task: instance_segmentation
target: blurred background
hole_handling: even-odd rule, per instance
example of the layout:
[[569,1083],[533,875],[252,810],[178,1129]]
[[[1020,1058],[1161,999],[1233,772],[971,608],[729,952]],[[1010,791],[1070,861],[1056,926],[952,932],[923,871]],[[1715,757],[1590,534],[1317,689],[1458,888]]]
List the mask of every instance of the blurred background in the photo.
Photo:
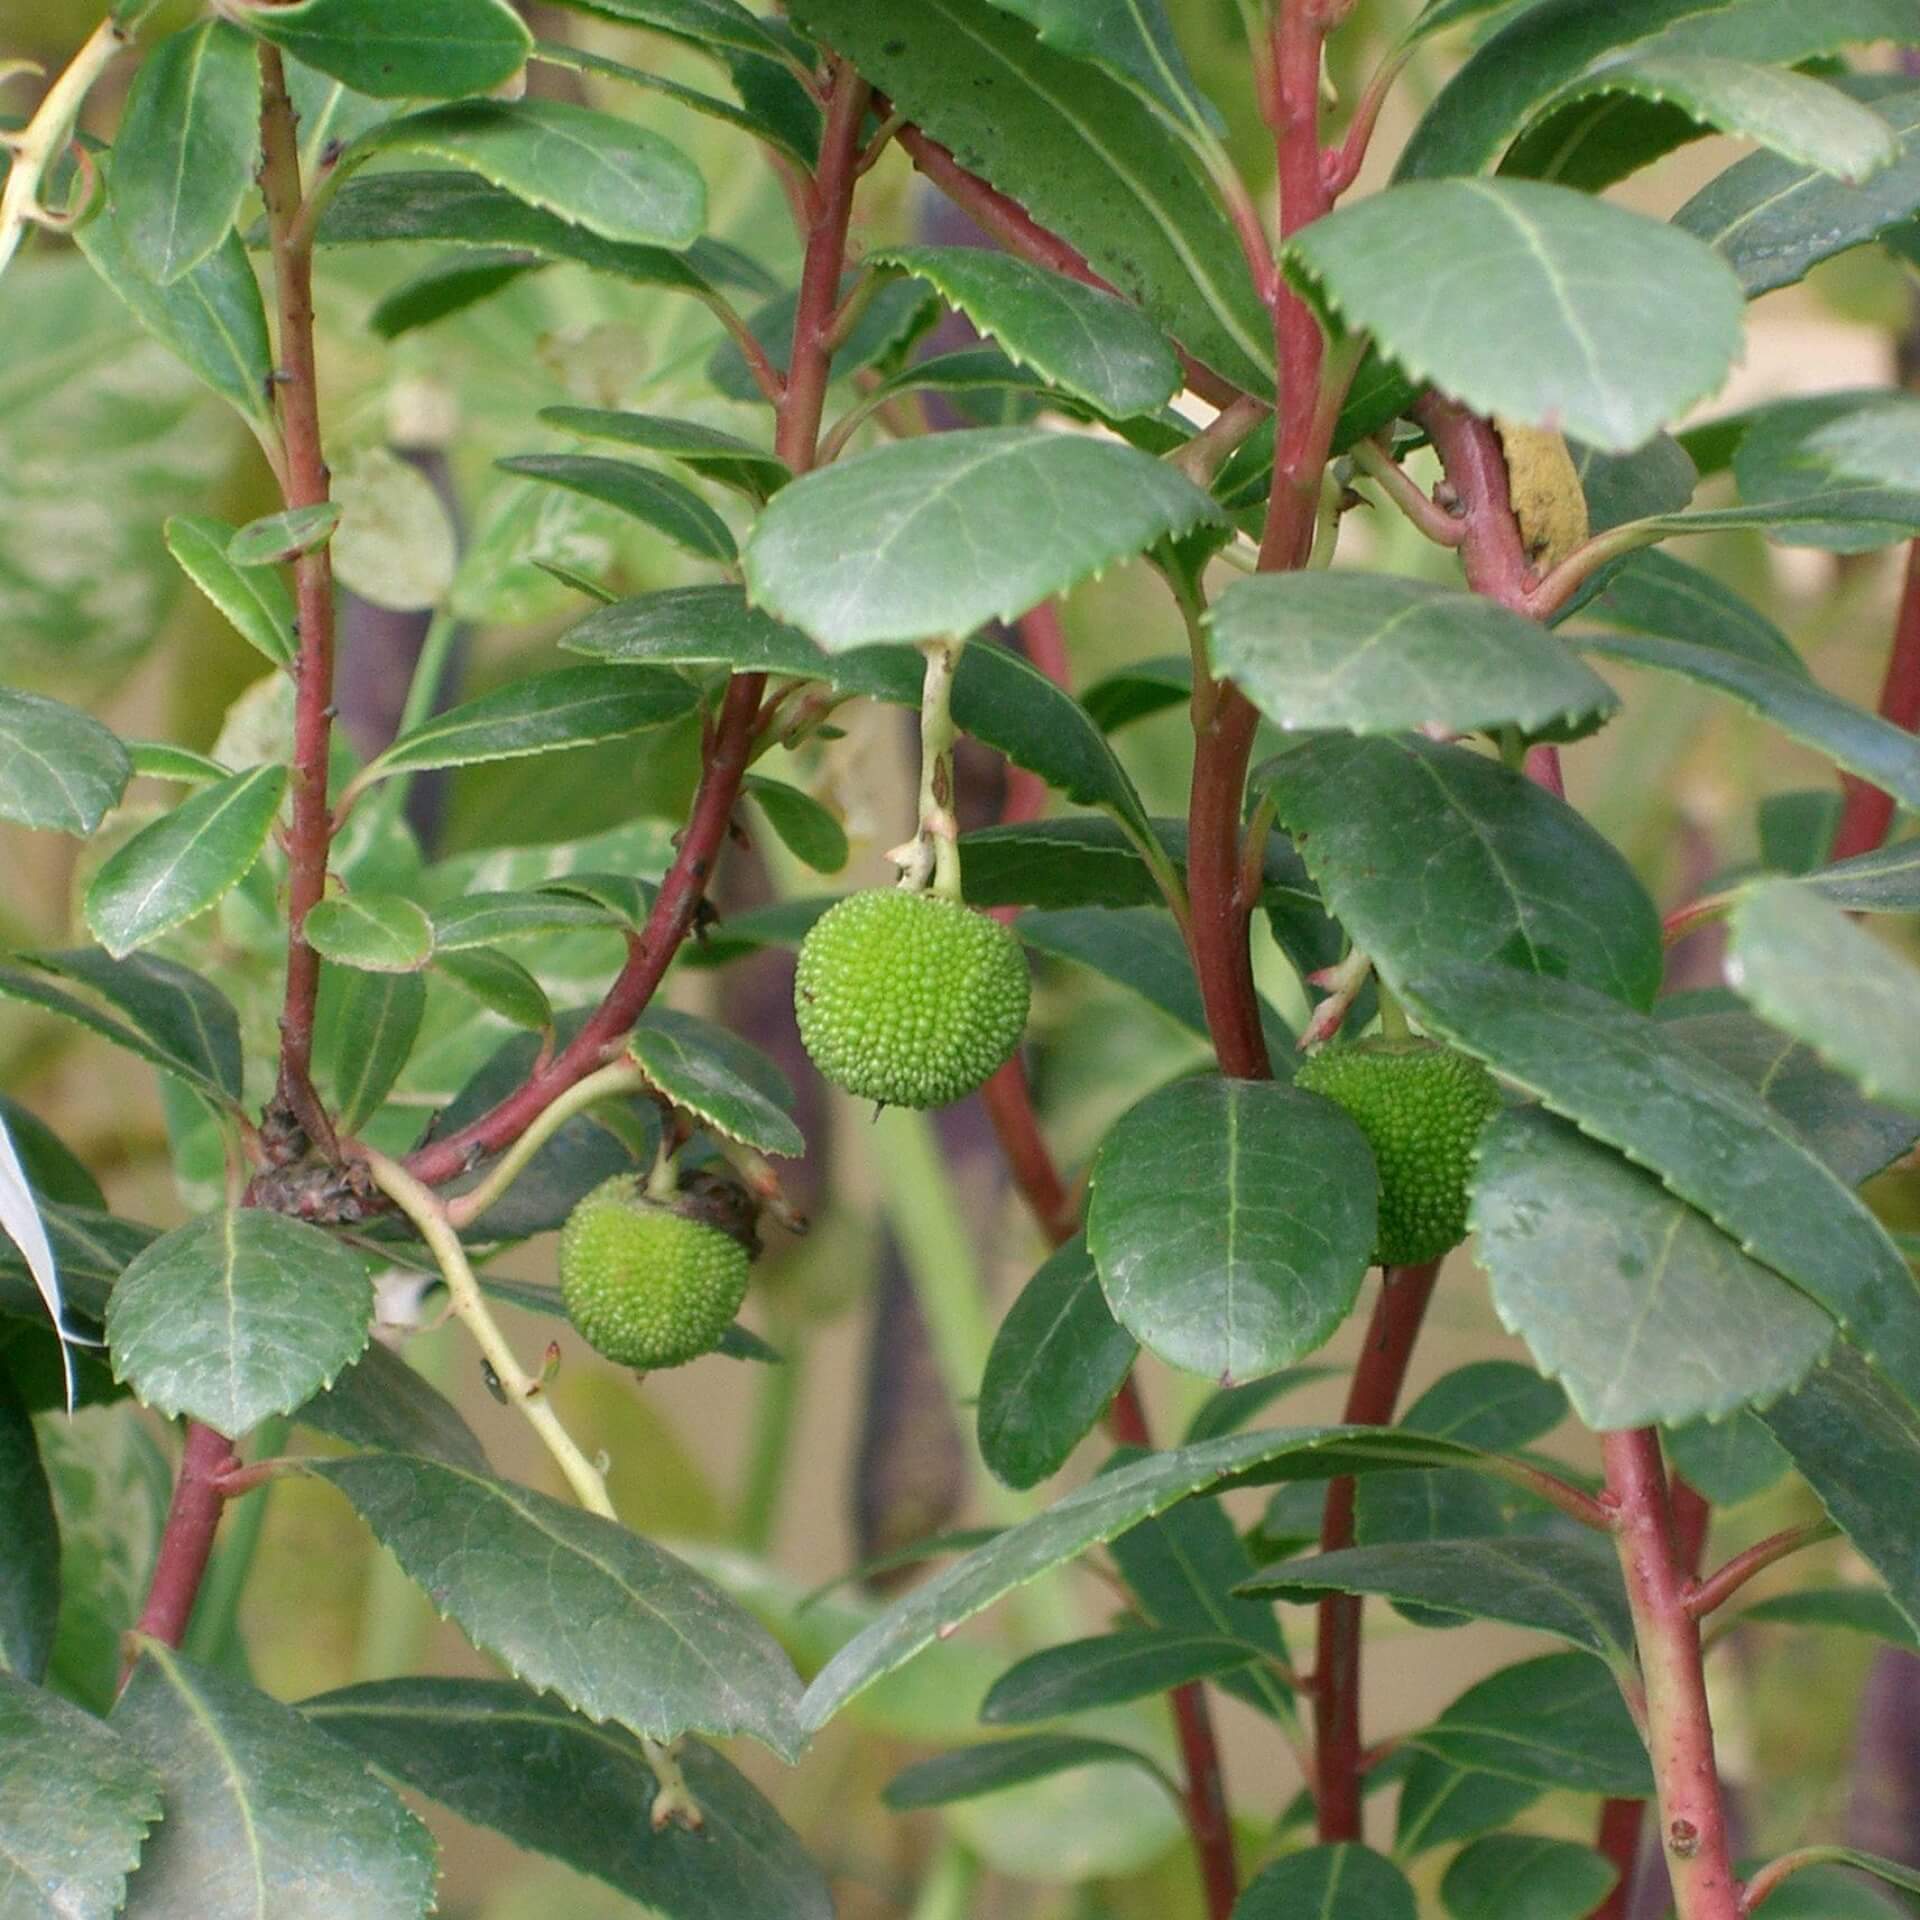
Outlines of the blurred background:
[[[869,1115],[825,1094],[796,1050],[787,955],[675,968],[669,999],[726,1020],[784,1062],[799,1088],[810,1150],[787,1184],[812,1233],[771,1235],[746,1316],[787,1358],[775,1369],[712,1358],[636,1387],[568,1337],[555,1393],[589,1451],[604,1449],[622,1517],[692,1556],[764,1610],[803,1663],[823,1657],[908,1569],[807,1598],[846,1570],[942,1530],[1016,1518],[1098,1464],[1097,1442],[1055,1487],[1016,1497],[985,1479],[967,1405],[998,1315],[1043,1254],[975,1101],[940,1116]],[[386,341],[394,295],[425,263],[411,250],[343,249],[322,256],[321,371],[330,460],[343,485],[379,497],[394,540],[349,560],[341,688],[344,727],[363,753],[389,735],[433,604],[460,622],[446,695],[470,696],[538,659],[590,604],[535,559],[637,592],[693,577],[681,555],[598,506],[494,471],[494,459],[548,445],[534,412],[560,400],[683,416],[764,439],[763,408],[716,398],[702,376],[720,334],[702,308],[559,265],[523,276],[474,308]],[[276,505],[258,453],[61,242],[40,236],[0,289],[0,681],[89,705],[129,738],[168,740],[243,764],[273,738],[279,690],[168,557],[159,529],[176,512],[245,520]],[[1193,1908],[1191,1871],[1169,1807],[1136,1772],[1094,1769],[934,1815],[888,1816],[876,1796],[902,1763],[973,1734],[979,1696],[1012,1653],[1098,1627],[1119,1605],[1100,1579],[1077,1574],[1029,1590],[863,1699],[792,1774],[737,1753],[832,1872],[843,1914],[1179,1920]],[[1730,1636],[1712,1657],[1716,1717],[1750,1852],[1820,1833],[1920,1863],[1920,1662],[1866,1640],[1775,1626]],[[1570,791],[1670,909],[1760,853],[1791,866],[1832,821],[1829,769],[1722,705],[1669,680],[1568,756]],[[280,1481],[231,1517],[193,1644],[286,1698],[408,1670],[470,1671],[477,1659],[323,1487]],[[476,768],[415,791],[408,819],[342,850],[357,871],[405,870],[413,839],[470,885],[498,884],[537,848],[619,831],[602,851],[656,872],[695,775],[698,738],[687,729],[550,760]],[[165,1226],[212,1202],[219,1148],[125,1056],[10,1003],[0,1003],[0,1090],[74,1146],[118,1212]],[[1111,1120],[1156,1083],[1206,1056],[1198,1036],[1089,972],[1048,961],[1038,974],[1032,1079],[1057,1156],[1077,1172]],[[1746,361],[1708,415],[1780,394],[1893,383],[1917,358],[1913,273],[1868,249],[1753,307]],[[728,856],[717,897],[722,914],[873,881],[913,820],[913,738],[898,712],[851,710],[845,738],[772,765],[845,823],[849,864],[822,879],[768,832]],[[1719,535],[1687,552],[1771,611],[1827,686],[1873,704],[1898,584],[1898,552],[1846,558]],[[169,1437],[117,1407],[48,1423],[56,1468],[110,1494],[68,1542],[77,1581],[133,1612],[169,1486]],[[743,137],[656,94],[548,65],[533,82],[646,120],[700,159],[714,228],[791,283],[797,256],[781,186]],[[1538,1643],[1484,1627],[1429,1633],[1380,1608],[1366,1685],[1369,1734],[1387,1739]],[[442,1911],[461,1920],[634,1913],[632,1903],[431,1811],[446,1844]],[[120,818],[87,845],[0,827],[0,945],[58,947],[76,937],[78,889],[159,792],[136,785]],[[1075,686],[1185,645],[1163,589],[1144,569],[1121,569],[1077,596],[1064,615]],[[237,999],[263,1061],[271,1038],[277,914],[267,882],[232,896],[182,951]],[[1168,0],[1184,45],[1258,189],[1272,178],[1230,0]],[[435,1003],[389,1124],[403,1145],[509,1032],[453,993]],[[1811,1514],[1808,1494],[1770,1474],[1746,1435],[1716,1434],[1697,1470],[1731,1496],[1715,1538],[1730,1550]],[[545,1486],[552,1472],[488,1392],[457,1332],[411,1338],[406,1354],[458,1401],[503,1471]],[[1269,1722],[1219,1696],[1230,1791],[1256,1839],[1294,1796],[1300,1774]],[[1521,1354],[1494,1320],[1468,1249],[1454,1257],[1408,1392],[1467,1360]],[[714,78],[687,49],[575,13],[528,6],[535,32],[709,88]],[[1190,740],[1180,707],[1127,729],[1118,743],[1155,813],[1183,813]],[[0,0],[0,53],[59,67],[99,13],[83,0]],[[943,217],[895,154],[868,180],[855,245],[895,238]],[[1349,516],[1341,561],[1441,577],[1452,562],[1381,512]],[[617,941],[592,933],[548,944],[536,968],[559,1006],[587,1003],[618,963]],[[1414,0],[1363,0],[1336,44],[1333,86],[1350,103]],[[1458,34],[1426,45],[1389,110],[1363,192],[1464,48]],[[1665,214],[1734,155],[1703,141],[1627,185],[1630,202]],[[1205,1391],[1149,1363],[1142,1374],[1158,1432],[1177,1434]],[[997,815],[1002,771],[982,753],[962,773],[971,821]],[[1593,1803],[1547,1797],[1524,1820],[1587,1839]],[[1677,951],[1675,985],[1710,987],[1718,960],[1711,934]],[[1288,1421],[1334,1416],[1344,1383],[1328,1376],[1285,1402]],[[1903,1225],[1920,1223],[1914,1175],[1888,1176],[1878,1197]],[[550,1238],[508,1253],[500,1272],[551,1282]],[[1267,948],[1261,976],[1283,1011],[1302,1005],[1285,961]],[[1888,1896],[1832,1894],[1822,1916],[1886,1914]],[[112,81],[89,104],[87,129],[110,139],[118,102]],[[1171,1755],[1157,1710],[1115,1716]],[[515,1316],[511,1334],[533,1353],[556,1323]],[[1585,1465],[1585,1437],[1568,1428],[1548,1445]],[[1342,1367],[1355,1327],[1321,1358]]]

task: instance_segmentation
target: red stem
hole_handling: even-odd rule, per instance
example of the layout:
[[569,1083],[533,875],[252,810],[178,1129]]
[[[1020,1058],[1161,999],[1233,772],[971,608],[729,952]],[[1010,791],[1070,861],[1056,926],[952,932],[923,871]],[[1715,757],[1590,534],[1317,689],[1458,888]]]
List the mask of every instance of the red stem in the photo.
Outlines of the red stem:
[[1742,1899],[1732,1868],[1703,1671],[1699,1629],[1688,1604],[1692,1579],[1683,1551],[1655,1429],[1601,1435],[1608,1490],[1616,1510],[1616,1539],[1637,1641],[1646,1698],[1648,1744],[1658,1793],[1662,1837],[1678,1920],[1739,1920]]
[[183,1642],[226,1501],[219,1481],[238,1464],[230,1441],[212,1428],[191,1420],[187,1426],[184,1450],[138,1632],[176,1648]]
[[1812,1544],[1833,1536],[1833,1524],[1821,1521],[1779,1531],[1733,1557],[1689,1592],[1688,1610],[1695,1619],[1701,1619],[1714,1612],[1760,1572]]
[[1248,933],[1253,902],[1242,898],[1241,827],[1246,773],[1258,722],[1258,713],[1231,682],[1220,682],[1207,703],[1208,715],[1196,732],[1195,761],[1189,807],[1190,948],[1209,1029],[1222,1072],[1233,1078],[1269,1078],[1271,1067],[1260,1022]]
[[[1881,717],[1908,731],[1920,730],[1920,539],[1910,543],[1905,582],[1878,708]],[[1894,818],[1895,804],[1890,795],[1851,775],[1843,775],[1845,802],[1830,854],[1835,861],[1871,851],[1883,844]]]
[[[1313,1692],[1316,1744],[1316,1796],[1319,1836],[1324,1841],[1356,1840],[1361,1834],[1363,1764],[1360,1705],[1361,1599],[1351,1595],[1328,1595],[1318,1604],[1318,1649]],[[1343,1419],[1347,1424],[1380,1425],[1391,1423],[1439,1271],[1438,1261],[1418,1267],[1387,1269],[1350,1386]],[[1320,1543],[1322,1553],[1353,1545],[1356,1481],[1347,1476],[1328,1483]]]

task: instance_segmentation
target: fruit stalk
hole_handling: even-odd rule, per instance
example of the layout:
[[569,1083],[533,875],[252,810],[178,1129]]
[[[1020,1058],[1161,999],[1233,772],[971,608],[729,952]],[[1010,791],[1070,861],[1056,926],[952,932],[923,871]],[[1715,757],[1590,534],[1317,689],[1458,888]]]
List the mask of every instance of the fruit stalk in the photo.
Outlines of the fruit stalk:
[[963,898],[955,796],[954,751],[956,731],[951,712],[951,694],[961,643],[942,639],[922,646],[925,663],[921,715],[921,758],[918,830],[901,883],[914,890],[929,888],[936,895],[957,902]]

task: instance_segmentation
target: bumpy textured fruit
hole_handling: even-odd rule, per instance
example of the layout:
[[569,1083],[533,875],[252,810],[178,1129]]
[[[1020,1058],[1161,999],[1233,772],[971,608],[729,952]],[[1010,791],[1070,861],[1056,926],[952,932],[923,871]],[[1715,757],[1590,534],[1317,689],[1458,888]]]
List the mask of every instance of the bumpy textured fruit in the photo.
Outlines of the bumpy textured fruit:
[[596,1187],[577,1203],[563,1227],[558,1250],[562,1297],[574,1326],[598,1352],[621,1365],[648,1371],[678,1365],[714,1349],[737,1312],[747,1289],[749,1261],[745,1248],[728,1234],[645,1198],[638,1177],[620,1174]]
[[1354,1118],[1369,1142],[1379,1170],[1380,1190],[1376,1261],[1384,1265],[1414,1265],[1437,1259],[1464,1238],[1467,1222],[1467,1188],[1478,1137],[1501,1102],[1493,1078],[1480,1063],[1430,1040],[1369,1040],[1319,1053],[1300,1068],[1295,1085],[1335,1101]]
[[875,889],[848,896],[814,925],[800,949],[795,986],[796,1015],[806,1050],[825,1077],[854,1095],[897,1107],[930,1108],[954,1102],[986,1080],[1013,1054],[1027,1021],[1030,989],[1026,960],[1015,937],[1001,924],[954,901],[934,894]]

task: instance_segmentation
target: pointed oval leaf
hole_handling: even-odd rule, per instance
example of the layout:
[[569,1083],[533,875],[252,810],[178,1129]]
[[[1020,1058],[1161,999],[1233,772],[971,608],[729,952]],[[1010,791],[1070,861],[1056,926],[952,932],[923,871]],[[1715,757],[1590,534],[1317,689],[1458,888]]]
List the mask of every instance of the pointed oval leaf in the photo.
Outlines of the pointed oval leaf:
[[126,748],[112,731],[80,710],[46,698],[0,687],[0,817],[32,828],[53,829],[77,835],[91,834],[120,799],[133,770]]
[[[1744,298],[1735,276],[1703,244],[1657,220],[1566,189],[1534,182],[1462,180],[1409,181],[1315,221],[1289,242],[1286,267],[1354,331],[1371,333],[1380,350],[1416,378],[1434,383],[1478,411],[1567,432],[1606,451],[1627,453],[1718,388],[1741,348]],[[1498,330],[1484,325],[1490,306],[1504,316]],[[1657,303],[1644,297],[1648,286],[1662,289]]]
[[37,1682],[45,1673],[52,1649],[60,1601],[60,1544],[47,1477],[41,1462],[32,1421],[10,1375],[0,1373],[0,1510],[8,1515],[8,1549],[0,1570],[0,1671]]
[[479,891],[440,908],[434,913],[435,958],[512,939],[616,926],[617,918],[600,906],[542,891]]
[[1920,1635],[1885,1593],[1862,1586],[1791,1591],[1774,1595],[1739,1610],[1739,1623],[1766,1622],[1851,1632],[1878,1639],[1909,1652],[1920,1653]]
[[757,501],[766,500],[793,476],[780,457],[739,437],[699,422],[641,413],[572,406],[553,406],[539,410],[541,422],[584,437],[612,441],[668,455],[695,471],[738,490]]
[[1582,1920],[1602,1903],[1619,1876],[1615,1865],[1591,1848],[1540,1834],[1490,1834],[1470,1844],[1450,1863],[1441,1885],[1441,1898],[1452,1920],[1508,1920],[1522,1912],[1532,1920]]
[[659,1785],[639,1742],[622,1727],[596,1723],[511,1681],[412,1677],[364,1684],[307,1699],[300,1711],[313,1724],[357,1749],[377,1768],[473,1822],[594,1876],[662,1915],[725,1913],[737,1920],[832,1920],[833,1908],[825,1878],[779,1815],[745,1777],[705,1743],[687,1739],[675,1755],[705,1819],[697,1835],[674,1823],[656,1831],[651,1816]]
[[377,0],[296,0],[296,4],[248,9],[244,17],[250,30],[312,67],[373,98],[443,98],[488,91],[510,80],[520,69],[533,45],[527,28],[505,0],[411,0],[402,8]]
[[1830,1348],[1837,1328],[1815,1302],[1753,1258],[1651,1175],[1537,1109],[1498,1115],[1481,1140],[1471,1208],[1477,1257],[1491,1277],[1494,1304],[1505,1327],[1523,1338],[1544,1372],[1563,1382],[1583,1423],[1597,1432],[1723,1416],[1742,1406],[1766,1403],[1800,1383]]
[[1748,602],[1712,576],[1659,550],[1639,553],[1609,575],[1602,591],[1577,605],[1578,616],[1601,625],[1734,654],[1804,680],[1810,679],[1806,666],[1781,630]]
[[256,50],[244,31],[224,20],[212,19],[161,40],[142,62],[131,85],[116,135],[113,189],[116,215],[131,248],[156,283],[168,286],[206,258],[231,232],[242,200],[252,182],[259,141],[260,78]]
[[1108,1740],[1069,1734],[1041,1733],[991,1740],[943,1754],[910,1767],[894,1777],[881,1794],[884,1804],[896,1811],[944,1805],[999,1792],[1027,1782],[1048,1778],[1066,1770],[1111,1765],[1139,1766],[1159,1777],[1158,1765],[1139,1750]]
[[295,1411],[295,1421],[356,1447],[376,1451],[413,1453],[438,1460],[455,1467],[485,1473],[490,1469],[483,1448],[457,1409],[394,1349],[377,1340],[370,1342],[364,1354],[323,1392]]
[[994,5],[1031,23],[1043,43],[1103,67],[1177,125],[1200,127],[1224,135],[1226,123],[1197,87],[1180,49],[1162,0],[993,0]]
[[[749,538],[744,555],[749,590],[757,603],[798,626],[831,652],[884,642],[967,636],[991,620],[1011,618],[1163,538],[1221,518],[1212,500],[1182,476],[1131,447],[1038,429],[1010,428],[931,436],[889,446],[805,476],[776,495]],[[843,537],[850,525],[863,527],[859,543]]]
[[531,1686],[555,1693],[595,1721],[614,1720],[643,1736],[667,1742],[688,1731],[752,1735],[789,1759],[801,1744],[794,1717],[800,1684],[784,1654],[756,1621],[685,1564],[613,1522],[523,1487],[413,1456],[368,1454],[351,1459],[308,1462],[308,1470],[336,1485],[444,1614]]
[[17,1892],[21,1916],[58,1916],[60,1920],[109,1920],[124,1909],[127,1875],[134,1869],[149,1831],[162,1816],[160,1776],[115,1732],[67,1700],[0,1672],[0,1746],[8,1756],[9,1791],[0,1816],[0,1852],[7,1858],[10,1903]]
[[433,929],[431,920],[419,905],[401,895],[357,892],[326,899],[309,910],[302,924],[303,937],[323,958],[359,970],[383,973],[412,973],[427,965],[432,955]]
[[[915,281],[892,279],[865,296],[846,338],[837,345],[830,362],[829,377],[833,383],[898,360],[936,321],[938,302],[930,289]],[[746,326],[772,368],[782,376],[789,372],[799,297],[797,287],[772,298],[746,316]],[[765,396],[740,344],[729,335],[714,348],[706,367],[708,381],[723,398],[749,404],[761,403]],[[840,281],[839,299],[849,300],[859,282],[858,274],[850,270]]]
[[895,266],[933,286],[945,301],[999,343],[1016,365],[1031,368],[1047,381],[1114,419],[1154,412],[1173,398],[1184,382],[1175,353],[1163,334],[1137,307],[1113,294],[1005,254],[972,247],[911,246],[882,249],[867,256],[869,264]]
[[269,1415],[290,1412],[332,1381],[366,1346],[373,1307],[372,1287],[361,1259],[316,1227],[254,1207],[209,1214],[156,1240],[127,1266],[109,1300],[106,1327],[116,1377],[131,1384],[144,1402],[169,1416],[185,1414],[237,1439]]
[[1850,911],[1904,913],[1920,911],[1920,842],[1911,840],[1838,863],[1806,876],[1802,885]]
[[697,558],[730,565],[738,555],[732,533],[720,516],[690,489],[673,479],[632,463],[593,455],[519,455],[496,462],[503,470],[567,489],[610,506],[643,522]]
[[1417,1920],[1414,1890],[1396,1865],[1361,1844],[1347,1842],[1314,1846],[1276,1860],[1249,1883],[1234,1909],[1234,1920],[1298,1920],[1311,1913],[1318,1920]]
[[[1280,823],[1299,840],[1308,868],[1332,911],[1393,986],[1444,961],[1498,962],[1514,969],[1566,977],[1641,1007],[1651,1005],[1664,971],[1657,912],[1623,857],[1572,809],[1500,764],[1456,747],[1409,736],[1367,740],[1327,736],[1305,742],[1259,771],[1257,778],[1274,796]],[[1424,902],[1447,901],[1445,913]]]
[[1006,1485],[1025,1491],[1057,1471],[1100,1419],[1125,1380],[1138,1350],[1136,1340],[1113,1319],[1083,1237],[1077,1235],[1042,1264],[1009,1309],[991,1346],[981,1383],[976,1418],[981,1454],[990,1471]]
[[235,567],[253,568],[286,564],[328,543],[342,516],[338,504],[330,500],[310,505],[290,508],[257,518],[235,531],[228,542],[227,557]]
[[352,1135],[374,1117],[406,1067],[427,1006],[426,982],[418,972],[386,973],[348,970],[335,998],[330,998],[323,983],[321,1050],[339,1129]]
[[1158,1695],[1187,1684],[1216,1677],[1261,1658],[1260,1648],[1228,1638],[1159,1628],[1134,1628],[1050,1647],[1017,1663],[997,1680],[982,1703],[980,1719],[992,1725],[1015,1725],[1050,1719]]
[[194,1914],[276,1914],[284,1920],[314,1920],[351,1913],[359,1920],[419,1920],[434,1904],[435,1846],[426,1829],[391,1788],[373,1777],[358,1755],[250,1685],[196,1665],[154,1639],[139,1638],[140,1658],[110,1717],[111,1730],[159,1776],[166,1798],[166,1820],[149,1840],[128,1889],[127,1920]]
[[1511,726],[1530,737],[1570,738],[1589,730],[1618,706],[1617,696],[1548,631],[1480,595],[1407,579],[1353,572],[1314,571],[1239,580],[1222,595],[1210,614],[1210,652],[1216,671],[1234,680],[1268,719],[1285,729],[1331,729],[1371,735],[1435,727],[1454,733]]
[[850,844],[840,820],[808,791],[761,775],[749,774],[743,783],[744,791],[752,797],[786,850],[816,873],[835,874],[844,869],[850,856]]
[[1904,1388],[1920,1396],[1920,1294],[1883,1228],[1798,1134],[1742,1083],[1645,1017],[1573,983],[1506,970],[1456,966],[1409,981],[1404,994],[1422,1024],[1480,1058],[1587,1133],[1656,1173],[1667,1187],[1825,1309]]
[[805,1139],[792,1117],[793,1091],[784,1074],[764,1053],[716,1024],[668,1007],[650,1008],[629,1036],[628,1052],[662,1095],[713,1131],[768,1154],[791,1157],[805,1152]]
[[538,1033],[554,1024],[553,1008],[538,979],[523,965],[497,949],[480,946],[452,952],[436,952],[431,965],[438,972],[491,1011],[515,1025]]
[[250,644],[277,667],[291,668],[295,655],[293,603],[280,576],[270,569],[236,567],[228,552],[236,530],[211,516],[174,516],[165,522],[164,533],[169,550],[187,576]]
[[192,795],[175,809],[141,831],[102,865],[88,887],[85,903],[86,922],[110,954],[120,959],[212,906],[250,871],[265,845],[289,778],[283,766],[265,765],[242,772]]
[[784,59],[786,50],[759,18],[737,0],[562,0],[562,5],[643,27],[703,49],[722,49]]
[[474,173],[522,201],[612,242],[686,249],[701,233],[706,217],[705,185],[698,170],[677,147],[644,127],[570,102],[528,98],[516,101],[466,100],[386,122],[363,135],[353,151],[358,159],[395,151],[424,154]]

